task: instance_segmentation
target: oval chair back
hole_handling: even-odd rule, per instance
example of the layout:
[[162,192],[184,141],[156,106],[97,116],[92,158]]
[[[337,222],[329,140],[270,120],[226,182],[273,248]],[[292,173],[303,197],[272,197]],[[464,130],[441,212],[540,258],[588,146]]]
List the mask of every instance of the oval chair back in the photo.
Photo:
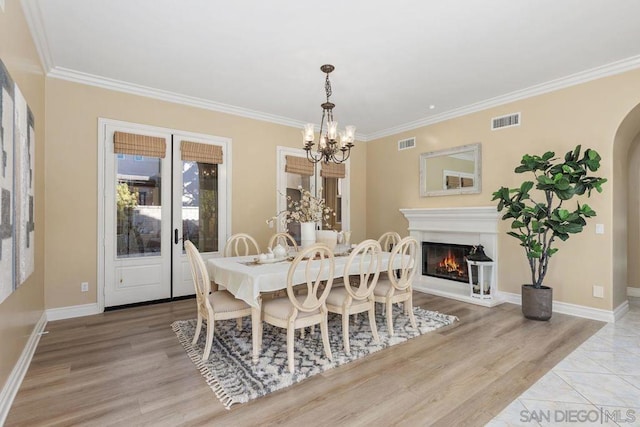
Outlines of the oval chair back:
[[416,256],[419,244],[414,237],[409,236],[404,238],[392,249],[389,261],[388,276],[393,288],[399,291],[403,291],[411,286],[417,269],[416,260]]
[[223,255],[225,257],[239,256],[256,255],[260,253],[259,245],[253,237],[245,233],[238,233],[231,236],[227,241],[224,248]]
[[378,240],[380,244],[383,251],[385,252],[389,252],[401,241],[401,237],[398,232],[390,231],[382,234]]
[[[361,242],[351,253],[344,268],[344,283],[345,289],[354,300],[365,300],[371,296],[377,283],[380,272],[381,263],[381,254],[382,250],[378,241],[371,239]],[[352,265],[357,262],[357,266]],[[359,280],[352,280],[355,278]]]
[[298,246],[295,240],[289,233],[285,232],[280,232],[271,236],[267,248],[272,249],[279,244],[285,248],[292,247],[297,253]]
[[[304,249],[294,258],[288,272],[287,281],[287,294],[291,303],[297,311],[304,312],[311,312],[316,311],[324,307],[326,299],[330,291],[333,281],[335,267],[333,252],[325,244],[315,244]],[[303,290],[296,295],[294,291],[294,285],[297,291]]]

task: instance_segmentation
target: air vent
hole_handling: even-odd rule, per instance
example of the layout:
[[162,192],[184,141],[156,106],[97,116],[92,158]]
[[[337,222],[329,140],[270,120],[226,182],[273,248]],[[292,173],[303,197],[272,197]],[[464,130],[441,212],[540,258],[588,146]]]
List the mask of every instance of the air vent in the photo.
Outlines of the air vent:
[[520,113],[515,113],[507,115],[499,117],[492,118],[491,123],[491,130],[495,130],[509,127],[518,126],[520,125]]
[[413,137],[404,139],[398,141],[398,151],[414,148],[415,146],[415,137]]

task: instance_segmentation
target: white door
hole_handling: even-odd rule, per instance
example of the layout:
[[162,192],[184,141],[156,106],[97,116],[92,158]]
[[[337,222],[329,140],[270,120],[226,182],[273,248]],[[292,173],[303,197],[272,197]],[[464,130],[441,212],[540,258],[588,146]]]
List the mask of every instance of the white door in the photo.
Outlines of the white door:
[[194,294],[193,282],[184,251],[183,239],[191,239],[206,258],[218,255],[227,236],[228,224],[227,206],[228,188],[226,181],[228,165],[203,163],[196,161],[183,161],[181,151],[184,140],[193,145],[215,145],[229,147],[224,139],[192,134],[179,134],[170,130],[139,125],[105,121],[102,125],[104,137],[104,306],[109,307],[174,298]]
[[228,162],[219,163],[193,160],[193,156],[185,158],[185,150],[193,149],[196,157],[200,155],[207,157],[211,155],[209,148],[218,148],[219,152],[228,151],[224,139],[199,135],[182,133],[173,135],[173,242],[174,246],[173,267],[173,297],[177,297],[194,294],[194,287],[183,241],[190,240],[198,249],[205,261],[212,257],[220,255],[227,237],[228,188],[226,184]]

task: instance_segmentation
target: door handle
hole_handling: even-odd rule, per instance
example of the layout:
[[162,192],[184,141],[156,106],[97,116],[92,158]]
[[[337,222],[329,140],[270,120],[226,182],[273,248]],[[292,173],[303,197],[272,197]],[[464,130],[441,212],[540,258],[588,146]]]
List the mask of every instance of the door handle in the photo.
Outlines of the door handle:
[[177,244],[179,243],[179,238],[178,234],[179,232],[177,228],[174,231],[174,243]]

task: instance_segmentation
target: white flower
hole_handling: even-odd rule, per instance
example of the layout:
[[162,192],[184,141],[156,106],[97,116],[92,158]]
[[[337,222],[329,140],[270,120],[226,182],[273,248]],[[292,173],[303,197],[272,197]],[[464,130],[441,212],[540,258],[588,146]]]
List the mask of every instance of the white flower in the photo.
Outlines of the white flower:
[[335,216],[332,208],[326,206],[326,201],[322,198],[318,198],[314,196],[307,190],[301,187],[298,187],[301,196],[299,201],[293,199],[287,195],[288,209],[280,212],[275,216],[267,220],[267,224],[281,217],[282,223],[301,222],[320,222],[325,220],[325,226],[330,229],[330,225],[327,221],[332,215]]

